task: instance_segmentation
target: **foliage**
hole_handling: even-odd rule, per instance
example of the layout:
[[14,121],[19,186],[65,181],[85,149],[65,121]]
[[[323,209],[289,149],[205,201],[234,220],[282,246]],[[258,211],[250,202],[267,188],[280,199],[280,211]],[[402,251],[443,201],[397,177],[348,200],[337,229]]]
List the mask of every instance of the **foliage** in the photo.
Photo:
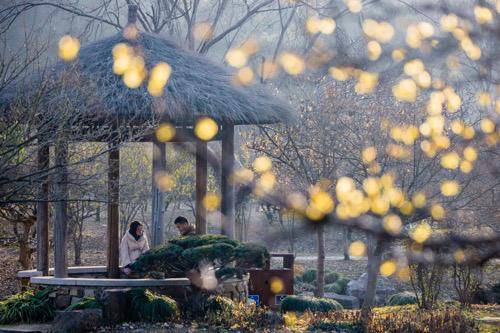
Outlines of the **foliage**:
[[326,272],[324,280],[325,284],[331,284],[335,282],[341,277],[339,273],[335,272]]
[[343,308],[341,304],[336,301],[330,299],[320,298],[307,297],[293,296],[287,296],[282,300],[281,305],[281,311],[284,312],[292,311],[303,312],[307,311],[316,312],[326,312],[336,310],[342,310]]
[[213,324],[221,324],[226,322],[228,323],[231,321],[233,312],[237,305],[229,298],[224,296],[218,295],[212,295],[207,298],[205,308],[205,314],[206,320]]
[[78,302],[71,305],[66,308],[65,311],[81,310],[86,309],[102,309],[103,306],[101,302],[99,302],[96,298],[92,297],[85,297]]
[[129,300],[129,304],[131,305],[130,312],[130,316],[133,320],[159,322],[178,317],[179,311],[177,304],[174,300],[167,296],[161,295],[142,288],[134,288],[127,292],[127,296]]
[[339,294],[345,294],[346,292],[348,282],[349,284],[350,279],[343,277],[338,278],[334,283],[332,283],[325,285],[324,290],[326,292],[331,292]]
[[[212,329],[215,326],[220,326],[221,328],[225,328],[247,332],[254,332],[262,328],[269,330],[282,324],[281,316],[262,307],[255,306],[254,304],[250,305],[243,303],[235,303],[225,297],[215,296],[219,298],[216,302],[214,298],[214,308],[221,306],[224,310],[217,312],[219,314],[207,312],[211,315],[205,316],[204,320]],[[214,329],[214,331],[219,331],[218,329]],[[224,329],[219,330],[224,332]]]
[[344,333],[364,333],[366,332],[363,325],[360,323],[339,323],[328,320],[319,320],[314,322],[309,326],[308,330],[315,330],[331,332]]
[[[222,235],[208,234],[210,235],[198,235],[178,237],[169,241],[166,245],[155,248],[141,255],[131,266],[132,270],[140,276],[151,275],[151,272],[163,272],[165,277],[177,277],[186,276],[187,272],[198,269],[201,264],[208,264],[215,268],[216,278],[223,279],[235,276],[242,276],[245,272],[245,268],[259,267],[263,267],[269,259],[269,254],[265,247],[249,243],[241,243]],[[226,265],[234,261],[236,267],[226,267]]]
[[406,305],[411,304],[416,304],[417,300],[415,294],[410,292],[402,292],[390,296],[387,302],[388,306]]
[[55,308],[52,299],[49,298],[49,294],[53,291],[50,287],[36,292],[32,290],[13,295],[0,302],[0,324],[24,323],[41,322],[51,321],[55,314]]
[[317,274],[317,270],[315,269],[308,269],[302,274],[301,279],[304,282],[309,283],[313,283],[316,279]]

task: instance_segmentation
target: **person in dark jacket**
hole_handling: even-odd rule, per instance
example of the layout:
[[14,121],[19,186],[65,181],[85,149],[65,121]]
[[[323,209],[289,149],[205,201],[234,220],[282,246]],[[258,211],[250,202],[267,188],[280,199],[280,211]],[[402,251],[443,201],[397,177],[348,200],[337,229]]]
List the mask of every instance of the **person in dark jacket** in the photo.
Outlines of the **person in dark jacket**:
[[186,218],[182,216],[178,216],[174,221],[174,223],[177,228],[178,229],[181,236],[185,236],[196,235],[196,231],[194,226],[188,222]]

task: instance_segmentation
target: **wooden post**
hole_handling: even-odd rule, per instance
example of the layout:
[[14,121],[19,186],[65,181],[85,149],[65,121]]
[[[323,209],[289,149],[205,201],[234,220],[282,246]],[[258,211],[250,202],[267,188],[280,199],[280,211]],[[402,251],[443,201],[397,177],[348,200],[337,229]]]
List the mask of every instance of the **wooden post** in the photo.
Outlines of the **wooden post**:
[[166,145],[154,139],[153,142],[152,177],[152,232],[152,248],[163,244],[164,240],[164,195],[157,185],[159,175],[166,170]]
[[108,213],[107,220],[108,218],[107,227],[108,244],[107,253],[107,272],[109,278],[119,278],[120,274],[119,267],[119,185],[120,157],[119,148],[116,142],[109,144],[110,148],[108,157],[109,161],[108,170]]
[[[40,183],[38,195],[38,200],[36,206],[36,210],[37,214],[36,219],[37,254],[37,270],[42,272],[43,277],[44,276],[48,275],[49,263],[48,259],[49,255],[48,237],[49,233],[48,226],[48,200],[49,188],[48,175],[44,173],[40,178]],[[49,152],[49,146],[40,144],[38,148],[38,171],[48,170],[50,157]]]
[[61,138],[59,138],[55,146],[55,162],[58,167],[54,184],[54,192],[56,201],[54,209],[55,213],[55,217],[53,234],[54,242],[54,277],[59,278],[67,277],[67,248],[66,244],[67,224],[67,180],[67,143]]
[[207,143],[198,139],[196,142],[196,191],[195,214],[196,234],[207,234],[206,209],[203,204],[203,200],[206,195],[207,191]]
[[222,229],[222,234],[234,239],[235,221],[235,206],[234,189],[232,180],[232,176],[234,167],[234,125],[223,125],[222,139],[221,187],[221,191],[222,199],[221,197]]

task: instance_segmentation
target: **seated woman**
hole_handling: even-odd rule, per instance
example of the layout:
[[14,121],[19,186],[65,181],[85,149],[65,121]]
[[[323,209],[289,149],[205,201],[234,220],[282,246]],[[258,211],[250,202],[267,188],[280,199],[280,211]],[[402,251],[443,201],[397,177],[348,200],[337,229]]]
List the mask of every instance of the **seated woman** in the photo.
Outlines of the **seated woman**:
[[122,238],[120,248],[120,265],[122,268],[124,274],[129,275],[131,272],[130,266],[140,255],[149,250],[149,244],[146,235],[144,234],[143,225],[137,221],[133,221],[130,225],[129,229]]

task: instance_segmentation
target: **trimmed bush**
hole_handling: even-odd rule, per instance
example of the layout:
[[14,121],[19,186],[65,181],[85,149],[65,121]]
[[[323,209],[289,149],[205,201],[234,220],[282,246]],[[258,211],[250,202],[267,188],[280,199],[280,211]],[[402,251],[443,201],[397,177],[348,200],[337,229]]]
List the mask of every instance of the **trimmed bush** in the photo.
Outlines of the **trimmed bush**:
[[350,280],[349,279],[344,277],[340,277],[336,282],[329,284],[325,285],[324,289],[325,291],[326,292],[340,294],[344,294],[346,293],[347,285]]
[[343,309],[342,305],[336,301],[330,299],[318,298],[305,297],[293,296],[287,296],[282,300],[281,305],[281,311],[284,312],[292,311],[303,312],[307,311],[316,312],[325,312]]
[[53,291],[51,288],[47,288],[37,292],[32,290],[13,295],[0,302],[0,324],[26,323],[41,322],[47,322],[52,320],[55,315],[55,307],[52,300],[49,298],[49,294]]
[[66,311],[80,310],[87,309],[102,309],[103,305],[93,297],[86,297],[76,303],[71,305],[64,310]]
[[312,283],[316,280],[317,274],[317,270],[315,269],[308,269],[302,274],[301,279],[304,282],[308,283]]
[[325,274],[325,284],[331,284],[335,282],[341,277],[340,274],[339,274],[335,272],[327,272],[329,273]]
[[404,292],[398,293],[391,296],[389,298],[387,302],[387,305],[392,306],[402,305],[415,304],[418,302],[414,293],[408,292]]
[[179,311],[176,301],[167,296],[161,295],[142,288],[134,288],[127,292],[127,296],[131,305],[130,316],[133,320],[158,322],[165,321],[176,317],[179,315]]

